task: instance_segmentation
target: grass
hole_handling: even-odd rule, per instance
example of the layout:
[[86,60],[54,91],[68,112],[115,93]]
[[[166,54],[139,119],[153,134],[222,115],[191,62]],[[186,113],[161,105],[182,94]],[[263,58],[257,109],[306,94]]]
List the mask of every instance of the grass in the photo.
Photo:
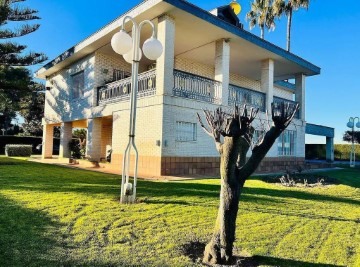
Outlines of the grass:
[[[172,182],[138,181],[138,196],[141,203],[134,205],[119,205],[118,200],[120,185],[119,176],[65,168],[0,157],[0,266],[197,266],[183,252],[184,245],[194,242],[203,243],[210,238],[217,211],[219,190],[219,180],[215,179]],[[287,188],[254,179],[247,181],[240,206],[237,227],[236,251],[253,255],[255,260],[262,266],[292,266],[311,267],[334,266],[360,266],[360,170],[346,169],[325,174],[338,179],[339,184],[320,188]]]

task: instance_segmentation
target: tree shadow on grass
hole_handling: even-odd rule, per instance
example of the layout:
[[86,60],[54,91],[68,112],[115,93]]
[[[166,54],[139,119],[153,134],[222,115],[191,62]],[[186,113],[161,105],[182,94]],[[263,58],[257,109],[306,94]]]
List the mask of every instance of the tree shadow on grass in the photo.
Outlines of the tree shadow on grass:
[[[314,172],[305,172],[301,174],[308,175],[312,175],[322,177],[328,177],[330,181],[330,184],[340,184],[356,188],[360,188],[360,167],[355,168],[351,168],[342,166],[342,170],[336,169],[329,171],[324,172],[324,171],[318,172],[317,173],[315,169]],[[256,176],[251,177],[252,180],[258,180],[266,182],[273,181],[280,183],[279,177],[284,174],[270,175],[258,176],[254,175]],[[327,180],[326,178],[325,181]]]
[[261,195],[274,197],[287,198],[293,198],[303,200],[322,201],[343,203],[345,204],[360,205],[360,201],[355,199],[339,197],[325,195],[319,194],[314,194],[303,191],[290,190],[282,188],[282,189],[257,188],[253,187],[249,188],[245,187],[243,193],[253,195]]
[[46,213],[40,211],[23,208],[19,204],[0,195],[0,266],[53,266],[58,265],[57,261],[51,254],[51,249],[59,245],[55,239],[54,234],[59,225],[46,215]]
[[[301,261],[296,260],[288,259],[277,258],[269,256],[263,256],[257,255],[250,257],[243,257],[235,255],[234,257],[234,261],[231,267],[257,267],[267,265],[265,266],[282,267],[344,267],[342,266],[329,264],[317,263],[313,263]],[[179,247],[180,253],[188,257],[195,263],[200,263],[202,260],[203,254],[205,247],[205,243],[198,240],[193,240]]]
[[[103,194],[117,198],[120,190],[120,175],[111,175],[83,170],[76,170],[63,167],[29,162],[18,160],[9,160],[12,162],[17,162],[19,165],[10,166],[6,166],[7,172],[1,174],[0,183],[5,188],[19,190],[23,190],[53,192],[72,192],[84,194]],[[170,199],[176,197],[198,197],[207,200],[218,200],[221,185],[183,182],[159,182],[144,180],[139,180],[137,192],[139,197],[158,197]],[[360,205],[360,201],[349,198],[330,196],[319,194],[313,194],[308,192],[288,189],[250,188],[245,187],[241,201],[251,202],[260,200],[269,201],[277,201],[273,197],[286,198],[291,198],[303,200],[334,202],[356,205]]]
[[290,267],[288,266],[295,267],[344,267],[344,266],[328,264],[319,263],[315,263],[305,262],[288,259],[284,259],[266,256],[254,256],[253,259],[261,265],[267,265],[281,267]]

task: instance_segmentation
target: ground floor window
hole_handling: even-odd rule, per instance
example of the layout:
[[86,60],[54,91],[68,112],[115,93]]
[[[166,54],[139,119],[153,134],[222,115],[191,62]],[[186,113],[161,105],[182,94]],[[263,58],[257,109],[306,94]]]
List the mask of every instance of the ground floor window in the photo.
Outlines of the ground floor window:
[[196,141],[197,137],[197,131],[196,124],[194,123],[179,121],[177,121],[176,124],[176,141]]
[[289,130],[285,130],[280,136],[278,139],[278,155],[281,156],[294,156],[295,154],[296,134],[296,132],[294,131]]

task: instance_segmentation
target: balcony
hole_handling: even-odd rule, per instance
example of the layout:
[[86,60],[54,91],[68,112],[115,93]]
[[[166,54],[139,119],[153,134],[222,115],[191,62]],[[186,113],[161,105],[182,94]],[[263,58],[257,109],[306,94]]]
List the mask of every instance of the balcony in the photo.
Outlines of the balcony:
[[[186,72],[174,69],[174,79],[173,96],[201,101],[216,104],[222,104],[221,90],[222,85],[221,82]],[[122,101],[129,100],[131,91],[131,80],[130,73],[120,70],[115,70],[113,76],[114,81],[106,84],[105,86],[98,88],[98,105],[102,105]],[[249,107],[259,108],[260,111],[265,112],[266,106],[266,94],[264,93],[241,87],[235,85],[229,84],[228,106],[233,106],[235,105],[242,106],[246,104]],[[156,95],[156,70],[153,69],[149,71],[138,74],[138,98]],[[295,104],[296,102],[278,97],[274,97],[273,102],[276,103],[283,101],[286,103]],[[294,117],[298,119],[300,115],[298,111]]]
[[178,70],[174,70],[174,79],[173,96],[197,100],[217,104],[221,104],[221,82],[220,82],[204,77]]
[[[285,102],[285,104],[295,105],[299,102],[297,102],[290,100],[274,96],[273,99],[273,103],[276,103],[274,104],[278,103]],[[300,118],[300,114],[299,111],[297,111],[294,117],[294,118],[298,119]]]
[[[113,82],[109,83],[102,87],[98,88],[98,99],[97,103],[100,105],[122,101],[129,100],[131,91],[131,77],[124,78],[126,73],[119,71],[115,74],[114,72],[114,78],[120,79]],[[138,74],[138,90],[137,97],[139,98],[148,96],[155,95],[156,91],[156,72],[154,68],[152,70]]]
[[249,107],[259,108],[260,111],[265,112],[266,94],[252,90],[237,86],[230,84],[229,87],[229,92],[228,105],[231,106],[237,105],[240,106],[246,105]]

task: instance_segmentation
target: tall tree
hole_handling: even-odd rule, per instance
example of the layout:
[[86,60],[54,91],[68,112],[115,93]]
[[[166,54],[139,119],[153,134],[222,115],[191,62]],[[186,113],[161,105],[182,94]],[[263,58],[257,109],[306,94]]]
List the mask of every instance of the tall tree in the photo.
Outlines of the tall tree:
[[275,19],[274,14],[272,8],[272,1],[274,0],[254,0],[252,4],[251,5],[251,9],[246,15],[246,19],[249,21],[250,29],[252,29],[257,25],[259,26],[261,33],[261,38],[264,39],[264,33],[265,27],[269,29],[270,30],[275,28]]
[[8,66],[4,66],[0,65],[0,110],[1,120],[0,125],[3,129],[7,130],[9,127],[11,122],[16,116],[16,112],[20,110],[20,100],[30,94],[31,90],[32,79],[30,71],[24,68],[20,67],[13,68]]
[[[37,30],[41,26],[38,24],[28,24],[27,22],[33,20],[38,20],[37,10],[19,6],[19,2],[23,2],[26,0],[0,0],[0,39],[9,41],[1,41],[0,46],[0,113],[2,117],[3,126],[6,130],[20,108],[20,100],[31,97],[34,84],[30,71],[23,67],[46,61],[47,57],[43,53],[31,52],[25,52],[28,46],[19,44],[9,40],[29,34]],[[18,27],[19,22],[26,22]]]
[[42,124],[42,119],[44,116],[45,94],[44,93],[45,87],[43,84],[35,83],[31,86],[32,90],[32,94],[28,95],[21,99],[20,105],[20,109],[19,114],[24,118],[24,122],[22,126],[23,130],[23,134],[29,136],[42,136],[43,131]]
[[[252,153],[248,160],[246,158],[247,152],[249,151],[254,132],[252,123],[256,116],[258,111],[253,109],[248,111],[245,105],[242,111],[236,105],[233,114],[228,113],[219,108],[212,112],[205,110],[204,112],[209,129],[203,124],[200,116],[198,113],[198,120],[203,129],[214,139],[216,146],[221,158],[220,165],[221,182],[220,197],[220,203],[217,217],[212,238],[205,248],[203,262],[206,264],[231,264],[233,259],[232,249],[235,238],[236,221],[241,192],[245,182],[251,174],[255,171],[262,160],[280,135],[287,127],[290,123],[298,109],[300,105],[286,104],[284,103],[272,104],[272,118],[273,124],[265,134],[260,142],[252,148]],[[223,143],[220,141],[223,136]]]
[[353,142],[352,141],[354,137],[354,142],[360,144],[360,131],[353,131],[355,132],[350,131],[346,131],[343,136],[343,141],[349,142]]
[[272,7],[272,11],[275,17],[280,17],[284,15],[288,18],[287,25],[287,45],[286,47],[287,51],[290,51],[291,37],[291,32],[292,22],[293,12],[298,10],[300,8],[304,8],[308,9],[310,2],[310,0],[274,0]]
[[[24,0],[0,0],[0,39],[10,39],[23,36],[31,33],[37,30],[41,26],[38,24],[31,25],[27,23],[23,24],[19,27],[3,27],[6,26],[12,26],[22,21],[36,20],[40,18],[35,14],[39,11],[25,7],[20,7],[17,3],[26,1]],[[13,66],[27,66],[36,64],[44,61],[48,58],[43,53],[33,52],[23,53],[27,46],[18,44],[10,41],[0,43],[0,65]]]

